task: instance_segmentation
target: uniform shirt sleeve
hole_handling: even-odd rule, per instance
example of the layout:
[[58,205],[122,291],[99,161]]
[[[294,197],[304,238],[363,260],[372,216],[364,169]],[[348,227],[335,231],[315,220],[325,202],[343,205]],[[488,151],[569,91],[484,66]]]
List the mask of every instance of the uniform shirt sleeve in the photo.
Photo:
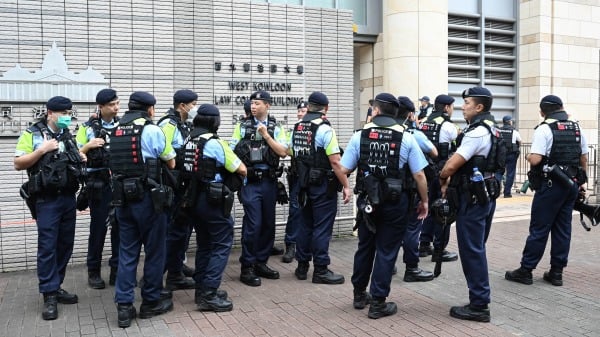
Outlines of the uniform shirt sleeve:
[[317,130],[315,138],[315,147],[317,148],[321,147],[325,149],[325,154],[328,156],[333,154],[340,153],[339,145],[336,137],[335,132],[329,125],[321,125]]
[[341,165],[345,168],[351,171],[357,167],[360,156],[360,143],[361,131],[356,131],[352,136],[347,146],[341,159]]
[[544,156],[548,156],[553,142],[552,134],[550,128],[547,124],[542,124],[534,130],[530,152],[531,153],[538,154]]
[[521,142],[522,141],[520,133],[516,130],[514,130],[513,135],[513,137],[512,142],[516,144],[517,142]]
[[288,139],[287,134],[284,128],[279,125],[275,127],[274,132],[274,137],[277,142],[282,145],[287,149],[288,147]]
[[233,150],[241,139],[242,139],[241,130],[241,123],[237,123],[235,127],[232,135],[231,140],[229,143],[230,148]]
[[582,155],[584,155],[589,153],[589,149],[587,141],[583,133],[581,133],[581,147]]
[[78,130],[76,137],[76,140],[78,148],[81,149],[84,145],[88,143],[90,138],[89,139],[88,130],[91,129],[90,127],[85,125],[81,125],[81,126]]
[[428,164],[428,163],[423,153],[418,145],[413,135],[407,132],[405,132],[402,139],[399,164],[400,169],[404,167],[407,162],[411,173],[416,173],[424,169]]
[[461,144],[458,148],[456,152],[460,155],[468,162],[472,157],[477,155],[486,156],[488,155],[491,148],[491,141],[490,134],[486,127],[482,126],[479,126],[474,129],[466,133],[463,138]]
[[142,154],[144,158],[159,158],[164,161],[167,161],[171,159],[175,158],[176,155],[174,150],[170,143],[167,143],[165,134],[163,133],[162,129],[155,125],[147,125],[144,129],[141,136]]
[[217,167],[224,167],[227,171],[232,173],[236,171],[242,163],[241,161],[229,146],[229,144],[224,140],[210,139],[206,144],[204,150],[204,157],[211,158],[215,159],[217,163]]
[[32,132],[28,130],[26,130],[26,131],[22,133],[18,140],[16,147],[15,153],[15,157],[19,157],[23,155],[31,153],[35,150],[34,143],[34,137]]
[[415,130],[412,134],[414,137],[419,147],[424,154],[426,154],[432,151],[435,147],[433,143],[427,138],[427,136],[419,130]]
[[181,134],[176,126],[177,125],[172,124],[169,119],[165,119],[159,126],[162,130],[166,138],[167,143],[171,144],[172,147],[177,149],[183,146],[183,140]]
[[442,143],[451,143],[457,138],[458,134],[458,130],[457,126],[453,123],[448,122],[444,122],[441,127],[440,131],[440,135],[439,142]]

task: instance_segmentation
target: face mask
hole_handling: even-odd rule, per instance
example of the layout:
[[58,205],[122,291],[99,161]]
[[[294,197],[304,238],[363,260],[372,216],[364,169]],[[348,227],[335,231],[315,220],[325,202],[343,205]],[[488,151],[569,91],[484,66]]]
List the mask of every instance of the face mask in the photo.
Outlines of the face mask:
[[72,119],[72,117],[70,116],[59,116],[57,121],[56,123],[57,127],[61,129],[65,129],[69,127],[71,123]]
[[193,122],[193,120],[197,114],[198,105],[194,105],[188,112],[188,114],[187,121],[191,123]]

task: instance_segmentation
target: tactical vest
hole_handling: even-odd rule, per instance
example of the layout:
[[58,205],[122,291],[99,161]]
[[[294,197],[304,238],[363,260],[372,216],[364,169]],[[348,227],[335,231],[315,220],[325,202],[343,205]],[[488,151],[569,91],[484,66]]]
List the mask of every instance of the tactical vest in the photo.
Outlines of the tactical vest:
[[[95,138],[102,138],[105,142],[104,146],[92,149],[87,152],[87,167],[92,168],[109,168],[110,151],[109,153],[110,145],[110,137],[108,137],[113,129],[102,126],[102,118],[95,118],[90,121],[83,124],[86,126],[92,128],[93,132]],[[114,122],[118,122],[118,117],[115,117]]]
[[315,149],[315,140],[318,128],[322,125],[331,125],[328,120],[323,118],[322,114],[309,113],[300,121],[296,123],[294,128],[293,143],[294,156],[293,161],[299,161],[311,168],[331,170],[331,166],[327,155],[324,148],[322,147]]
[[[144,127],[152,123],[146,112],[138,111],[133,112],[128,112],[121,120],[119,125],[112,130],[111,135],[111,158],[109,165],[113,176],[121,178],[138,178],[145,177],[145,169],[144,160],[142,155],[141,138]],[[143,125],[134,124],[133,122],[140,118],[146,119]]]
[[191,131],[189,138],[183,147],[183,171],[184,179],[187,178],[194,180],[198,182],[207,183],[214,180],[216,173],[222,173],[223,169],[219,170],[215,159],[211,158],[204,158],[203,155],[204,148],[207,142],[212,139],[220,139],[217,135],[200,128],[196,128]]
[[542,124],[547,124],[552,131],[553,141],[548,160],[548,165],[559,164],[557,165],[565,166],[580,167],[581,147],[581,132],[578,123],[569,120],[561,121],[556,120],[549,123],[545,120]]
[[500,134],[503,139],[508,153],[514,152],[518,152],[519,148],[517,144],[512,142],[513,138],[514,130],[512,127],[505,125],[497,129],[500,133]]
[[[157,125],[160,125],[164,120],[168,119],[170,124],[174,125],[178,129],[181,134],[184,141],[187,139],[190,134],[190,129],[188,125],[182,121],[179,115],[174,109],[170,109],[165,116],[164,116],[158,121]],[[184,150],[184,146],[180,147],[182,148],[175,149],[176,155],[175,159],[176,163],[175,169],[181,169],[183,164]]]
[[29,180],[29,191],[31,194],[44,195],[52,195],[64,193],[73,193],[77,191],[79,187],[79,181],[82,177],[83,164],[76,144],[71,133],[66,129],[57,137],[48,129],[46,124],[42,122],[38,122],[28,129],[34,137],[41,135],[42,139],[55,138],[64,145],[64,149],[60,149],[46,153],[33,165],[27,169]]
[[[254,118],[248,118],[241,121],[240,129],[244,129],[244,137],[239,141],[234,150],[234,152],[242,161],[246,166],[251,167],[258,164],[265,164],[274,169],[278,167],[280,158],[269,146],[264,139],[255,140],[256,130],[254,123]],[[277,125],[276,119],[268,115],[268,120],[267,131],[272,138],[275,138],[275,128]],[[252,154],[253,150],[260,152],[260,161],[253,159]]]
[[436,158],[436,162],[449,159],[451,153],[455,150],[450,143],[440,143],[440,136],[442,127],[445,122],[452,123],[449,117],[440,113],[433,112],[424,122],[422,122],[419,128],[427,137],[434,145],[438,151],[438,157]]
[[401,179],[405,173],[399,169],[400,151],[404,129],[404,127],[397,125],[382,126],[372,123],[365,125],[361,132],[360,143],[360,157],[358,165],[358,172],[357,179],[370,175],[374,175],[378,178],[383,179],[387,177]]
[[485,119],[482,118],[473,123],[470,124],[466,130],[457,137],[457,147],[460,146],[465,135],[479,126],[484,126],[490,134],[491,147],[489,153],[485,156],[474,156],[464,165],[460,168],[458,173],[468,176],[472,174],[473,167],[478,167],[480,171],[494,173],[505,169],[506,149],[503,138],[502,138],[498,129],[488,124]]

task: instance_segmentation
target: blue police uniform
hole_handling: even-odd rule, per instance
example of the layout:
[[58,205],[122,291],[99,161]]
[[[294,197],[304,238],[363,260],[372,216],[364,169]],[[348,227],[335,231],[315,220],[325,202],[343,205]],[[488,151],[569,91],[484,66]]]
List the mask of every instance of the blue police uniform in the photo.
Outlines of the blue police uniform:
[[[365,221],[358,222],[358,248],[355,254],[352,280],[355,290],[365,290],[371,279],[370,288],[370,294],[375,298],[386,298],[389,294],[393,268],[407,227],[408,217],[408,193],[404,189],[396,201],[385,201],[375,207],[370,216],[375,227],[375,233],[369,229]],[[398,170],[404,170],[407,163],[411,173],[419,172],[427,166],[427,162],[413,135],[404,131],[402,126],[385,121],[392,117],[376,116],[370,124],[365,125],[364,129],[375,127],[396,131],[402,134],[398,165]],[[361,132],[357,132],[352,137],[345,151],[341,161],[341,165],[351,171],[358,166],[361,155]]]
[[[79,302],[77,295],[67,293],[61,286],[64,280],[67,266],[72,254],[75,234],[76,208],[75,193],[79,187],[81,176],[74,173],[84,168],[74,138],[67,129],[72,119],[70,115],[63,115],[72,107],[70,99],[61,96],[57,96],[50,99],[47,103],[48,110],[60,115],[55,123],[59,130],[53,130],[46,120],[40,121],[27,129],[19,138],[15,152],[15,167],[26,156],[31,155],[42,146],[45,140],[55,139],[58,143],[58,149],[45,153],[34,163],[26,168],[30,180],[22,186],[22,192],[28,193],[27,203],[37,224],[38,239],[37,264],[37,272],[39,283],[39,292],[44,294],[44,307],[42,314],[43,320],[52,320],[58,317],[57,303],[70,304]],[[70,164],[75,170],[66,169]]]
[[[88,193],[90,213],[90,231],[88,240],[87,267],[91,277],[94,273],[99,277],[101,266],[102,253],[107,231],[107,219],[109,215],[110,207],[110,203],[112,199],[112,191],[110,183],[110,176],[107,159],[108,149],[99,148],[88,151],[87,171],[88,175],[87,187]],[[77,142],[80,149],[92,139],[100,137],[101,130],[107,134],[117,125],[117,121],[113,119],[109,122],[104,121],[101,117],[96,120],[85,122],[79,131],[77,137]],[[111,269],[111,277],[110,284],[114,285],[118,263],[119,239],[119,230],[118,225],[115,221],[111,228],[110,241],[111,239],[111,256],[108,262]],[[104,288],[104,282],[99,278],[100,284],[89,283],[94,288]],[[109,141],[109,138],[105,136],[105,141]],[[99,157],[94,160],[95,156]],[[94,281],[90,278],[90,282]]]
[[[279,273],[271,269],[266,264],[271,253],[275,237],[275,211],[277,192],[277,181],[276,170],[279,166],[279,157],[256,130],[261,123],[266,126],[269,134],[275,141],[287,148],[287,137],[285,131],[272,116],[267,115],[265,120],[261,121],[254,117],[244,119],[236,125],[229,145],[248,168],[247,184],[240,190],[240,199],[244,208],[244,213],[242,227],[242,252],[239,259],[241,264],[242,272],[240,278],[246,285],[257,286],[261,285],[260,276],[273,279],[279,278]],[[252,100],[262,100],[270,103],[270,96],[267,92],[259,91],[250,96]]]
[[[188,218],[179,216],[174,216],[174,212],[179,211],[175,208],[180,204],[181,196],[180,186],[175,186],[175,195],[174,204],[176,207],[169,209],[168,216],[167,245],[167,252],[165,270],[167,271],[166,286],[169,290],[187,289],[194,288],[194,282],[190,279],[186,279],[182,273],[185,254],[189,245],[189,239],[193,228]],[[170,140],[171,145],[178,155],[176,159],[177,164],[175,169],[180,169],[181,157],[181,151],[185,140],[189,134],[189,128],[181,119],[178,112],[171,108],[163,118],[158,122],[158,126],[162,128],[168,143]]]
[[[540,164],[532,167],[529,173],[530,179],[530,186],[536,191],[532,204],[529,232],[523,252],[520,269],[506,272],[505,279],[531,285],[533,283],[531,270],[535,269],[543,256],[549,236],[551,233],[550,270],[544,273],[543,279],[556,286],[562,286],[562,269],[567,266],[571,237],[571,225],[573,208],[578,196],[579,184],[585,183],[585,168],[581,166],[581,158],[589,152],[585,138],[577,123],[567,120],[567,114],[560,109],[551,113],[547,113],[544,121],[535,129],[530,153],[539,155],[543,158]],[[543,98],[541,104],[550,104],[562,108],[562,101],[554,95],[550,95]]]
[[[296,123],[291,139],[296,165],[302,180],[308,179],[306,186],[301,186],[300,195],[305,202],[300,209],[302,216],[301,224],[297,227],[296,246],[296,259],[299,264],[296,274],[300,279],[305,279],[309,261],[313,260],[315,268],[312,283],[340,284],[344,282],[343,276],[334,274],[326,268],[330,264],[329,249],[329,243],[331,239],[337,208],[337,191],[339,183],[331,167],[329,156],[339,154],[340,150],[335,133],[322,113],[309,111],[300,122]],[[325,97],[322,93],[312,93],[308,103],[320,96]]]
[[[420,199],[415,189],[413,192],[415,194],[408,197],[412,198],[411,205],[415,207],[409,211],[408,224],[404,236],[402,245],[403,251],[403,262],[406,264],[407,272],[404,277],[404,281],[427,281],[433,279],[433,274],[418,269],[419,259],[419,238],[423,225],[423,221],[418,219],[418,214],[416,211],[416,207]],[[420,130],[414,129],[408,129],[407,131],[413,135],[417,144],[421,150],[423,154],[428,154],[435,148],[433,144]]]

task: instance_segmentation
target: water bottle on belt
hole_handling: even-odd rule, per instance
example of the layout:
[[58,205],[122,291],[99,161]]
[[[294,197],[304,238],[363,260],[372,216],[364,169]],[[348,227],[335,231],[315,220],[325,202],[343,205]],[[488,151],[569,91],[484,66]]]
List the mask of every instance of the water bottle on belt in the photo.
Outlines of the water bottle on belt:
[[487,204],[489,201],[489,197],[486,188],[483,174],[479,171],[478,167],[473,167],[473,172],[470,178],[470,185],[472,195],[474,195],[477,200],[477,203],[481,205]]

